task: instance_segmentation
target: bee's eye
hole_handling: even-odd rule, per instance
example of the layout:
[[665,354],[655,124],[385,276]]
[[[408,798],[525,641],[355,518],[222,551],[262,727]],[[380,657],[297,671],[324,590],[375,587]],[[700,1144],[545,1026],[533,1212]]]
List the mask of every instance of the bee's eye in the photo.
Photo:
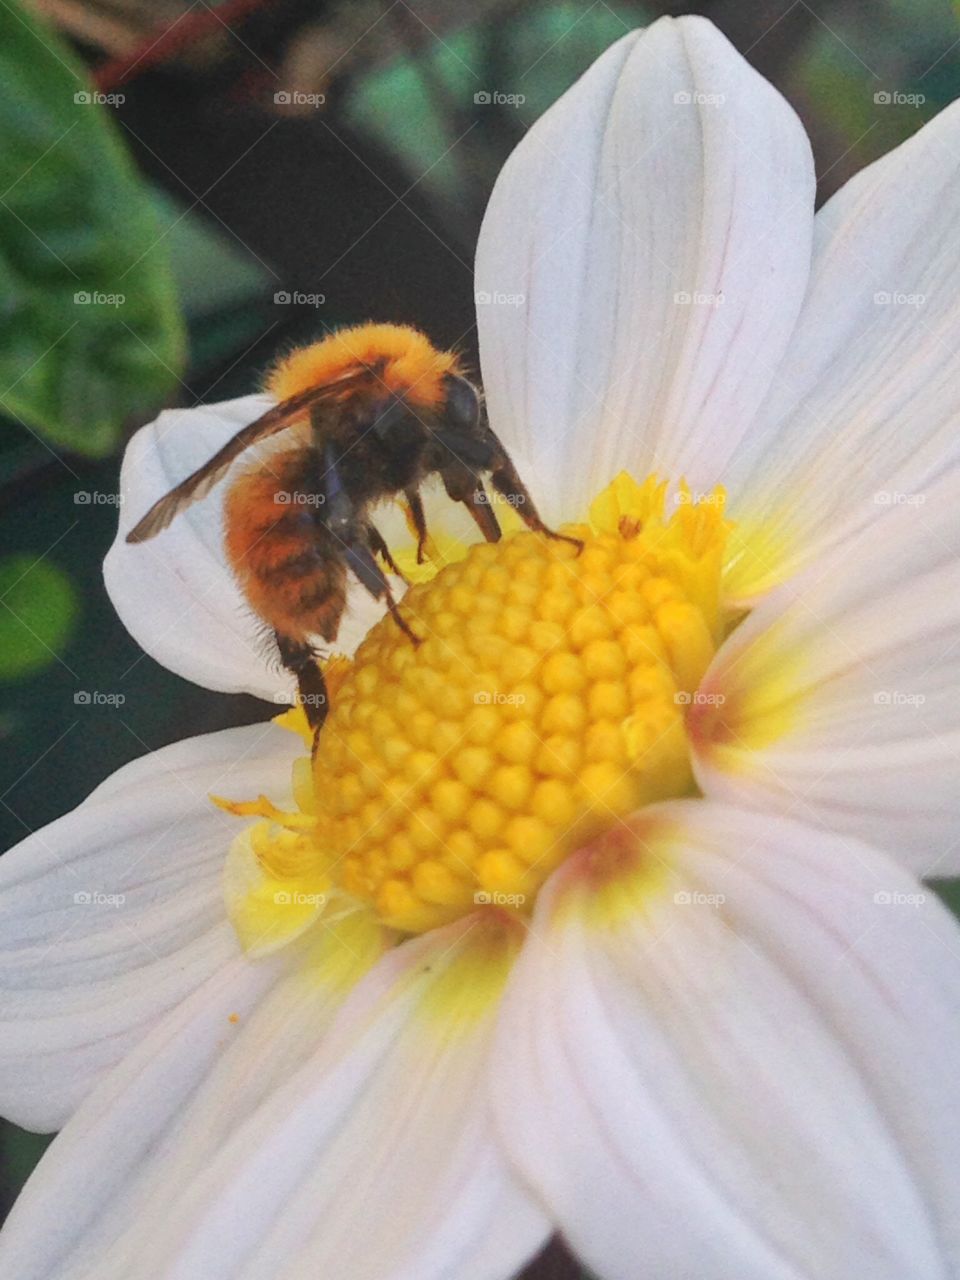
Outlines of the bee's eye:
[[472,429],[478,424],[480,407],[478,393],[474,386],[466,379],[450,374],[446,380],[447,393],[445,413],[445,417],[450,425],[462,429]]

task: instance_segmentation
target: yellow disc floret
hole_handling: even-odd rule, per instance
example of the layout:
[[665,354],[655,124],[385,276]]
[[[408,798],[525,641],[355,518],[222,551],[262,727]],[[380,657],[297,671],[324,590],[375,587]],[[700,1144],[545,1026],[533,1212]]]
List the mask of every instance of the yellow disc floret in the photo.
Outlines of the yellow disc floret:
[[640,485],[623,475],[592,505],[589,522],[565,530],[582,541],[582,548],[529,531],[476,547],[406,594],[400,608],[421,643],[415,646],[389,616],[373,628],[338,687],[314,762],[315,826],[310,835],[326,873],[341,891],[372,904],[385,925],[418,933],[491,902],[528,910],[545,878],[570,852],[641,805],[687,792],[692,786],[684,712],[720,638],[719,577],[727,531],[720,492],[696,503],[682,486],[667,515],[664,486],[652,478]]

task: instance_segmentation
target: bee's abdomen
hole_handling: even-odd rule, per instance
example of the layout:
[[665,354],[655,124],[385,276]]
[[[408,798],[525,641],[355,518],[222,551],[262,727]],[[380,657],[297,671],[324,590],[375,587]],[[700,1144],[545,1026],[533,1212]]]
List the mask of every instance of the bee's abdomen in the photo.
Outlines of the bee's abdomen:
[[336,636],[346,597],[346,571],[336,543],[316,517],[320,506],[312,486],[318,473],[316,454],[311,449],[301,448],[271,456],[268,461],[241,473],[229,488],[225,502],[225,549],[232,570],[251,608],[273,629],[294,640],[303,641],[310,635],[319,635],[331,642]]

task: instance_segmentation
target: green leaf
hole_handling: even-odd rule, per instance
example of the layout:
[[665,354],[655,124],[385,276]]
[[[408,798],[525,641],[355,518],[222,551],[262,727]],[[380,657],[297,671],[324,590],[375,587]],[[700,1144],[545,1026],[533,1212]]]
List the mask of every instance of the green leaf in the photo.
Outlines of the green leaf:
[[4,1121],[0,1123],[0,1156],[5,1173],[5,1180],[11,1191],[20,1189],[53,1139],[51,1135],[40,1135],[28,1132]]
[[159,188],[151,188],[150,197],[159,220],[165,229],[164,238],[180,303],[190,323],[197,319],[206,320],[218,311],[238,308],[251,301],[259,301],[279,287],[279,281],[236,239]]
[[0,409],[56,444],[89,455],[103,455],[115,445],[125,418],[151,412],[176,382],[183,358],[183,333],[165,247],[152,206],[110,116],[116,106],[102,104],[70,52],[46,29],[9,0],[0,7]]
[[13,555],[0,560],[0,680],[18,680],[32,675],[57,660],[61,648],[72,630],[77,611],[76,595],[69,578],[52,563],[26,555]]

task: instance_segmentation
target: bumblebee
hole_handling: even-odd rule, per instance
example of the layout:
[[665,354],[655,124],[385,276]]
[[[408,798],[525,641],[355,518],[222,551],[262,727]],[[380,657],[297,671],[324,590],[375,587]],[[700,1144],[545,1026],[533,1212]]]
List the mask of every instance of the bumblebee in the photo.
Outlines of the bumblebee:
[[290,445],[262,456],[233,479],[225,499],[225,551],[230,567],[251,609],[270,629],[283,665],[297,677],[300,700],[317,734],[327,713],[327,693],[316,646],[318,637],[329,644],[336,640],[345,605],[349,573],[377,600],[382,602],[415,645],[420,640],[400,613],[384,569],[400,575],[393,556],[371,518],[371,508],[385,499],[404,498],[417,539],[417,562],[423,562],[427,531],[420,486],[436,474],[452,500],[464,504],[486,540],[497,541],[502,534],[482,477],[516,509],[528,527],[551,537],[577,542],[546,528],[509,455],[483,416],[479,391],[463,374],[457,353],[437,350],[422,333],[408,326],[368,324],[336,332],[283,358],[267,378],[265,389],[278,404],[241,430],[206,463],[159,500],[127,535],[127,543],[140,543],[157,535],[186,507],[209,493],[243,452],[282,432],[289,432]]

